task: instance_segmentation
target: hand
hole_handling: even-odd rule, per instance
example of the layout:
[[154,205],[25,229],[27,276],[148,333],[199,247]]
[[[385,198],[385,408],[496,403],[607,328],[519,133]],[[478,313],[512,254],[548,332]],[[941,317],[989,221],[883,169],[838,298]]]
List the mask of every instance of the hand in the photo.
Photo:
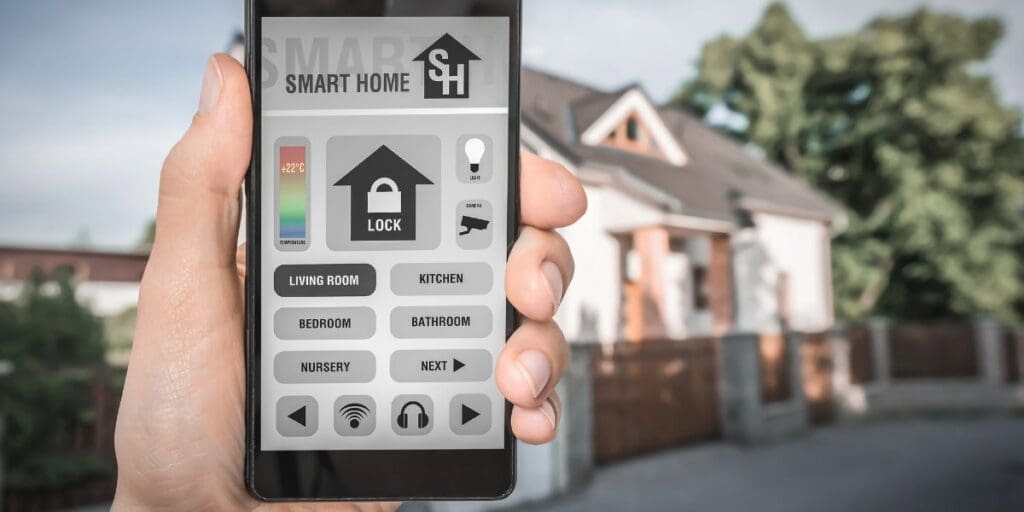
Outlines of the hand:
[[[278,507],[251,499],[243,484],[245,429],[243,335],[244,247],[236,248],[240,209],[240,188],[249,164],[252,131],[251,105],[245,71],[235,60],[219,53],[208,62],[198,110],[187,133],[168,155],[161,174],[155,243],[141,285],[136,333],[115,432],[119,477],[114,509],[232,510]],[[500,391],[513,403],[512,430],[520,440],[541,444],[555,437],[561,405],[553,389],[567,364],[568,353],[563,336],[552,318],[575,269],[566,242],[550,229],[570,224],[581,216],[587,204],[580,184],[561,166],[524,152],[521,171],[523,229],[508,258],[506,286],[509,299],[525,318],[496,361],[495,378]],[[302,505],[304,509],[396,509],[398,504],[348,504]]]

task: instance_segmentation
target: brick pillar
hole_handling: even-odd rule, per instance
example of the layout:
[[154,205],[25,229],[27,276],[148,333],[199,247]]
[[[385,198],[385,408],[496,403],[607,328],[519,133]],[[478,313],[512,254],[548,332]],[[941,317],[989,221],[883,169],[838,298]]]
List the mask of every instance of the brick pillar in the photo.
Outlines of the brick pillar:
[[665,333],[662,311],[664,304],[664,283],[662,277],[662,270],[665,258],[669,250],[669,237],[665,228],[655,227],[636,229],[633,233],[633,248],[639,259],[639,275],[634,282],[625,285],[626,304],[624,311],[626,318],[626,326],[624,334],[627,340],[632,341],[663,337]]
[[710,309],[712,313],[714,333],[720,334],[728,331],[733,326],[734,314],[733,278],[731,245],[728,234],[711,234],[710,239],[710,253],[708,271],[709,295]]

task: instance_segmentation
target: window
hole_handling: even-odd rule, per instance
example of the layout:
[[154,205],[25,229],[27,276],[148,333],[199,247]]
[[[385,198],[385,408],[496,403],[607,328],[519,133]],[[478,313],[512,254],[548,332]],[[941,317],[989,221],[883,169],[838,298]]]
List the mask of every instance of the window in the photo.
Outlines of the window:
[[627,121],[626,126],[626,135],[629,141],[637,141],[639,136],[638,131],[638,125],[637,121],[634,117],[630,117]]
[[709,294],[708,271],[707,267],[695,264],[692,268],[692,276],[693,306],[694,310],[705,310],[709,308],[710,304]]

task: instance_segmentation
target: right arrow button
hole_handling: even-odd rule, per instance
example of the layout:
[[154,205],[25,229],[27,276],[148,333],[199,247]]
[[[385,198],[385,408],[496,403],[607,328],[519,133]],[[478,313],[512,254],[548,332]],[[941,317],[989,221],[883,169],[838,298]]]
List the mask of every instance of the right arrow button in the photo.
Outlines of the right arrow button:
[[453,397],[449,407],[450,428],[456,435],[483,435],[491,429],[491,401],[485,394],[460,394]]

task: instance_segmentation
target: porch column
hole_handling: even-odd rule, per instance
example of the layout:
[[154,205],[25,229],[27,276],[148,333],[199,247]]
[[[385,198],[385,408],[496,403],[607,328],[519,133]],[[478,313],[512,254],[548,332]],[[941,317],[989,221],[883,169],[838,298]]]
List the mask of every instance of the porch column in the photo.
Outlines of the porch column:
[[669,238],[667,230],[661,227],[646,227],[634,230],[632,239],[639,265],[638,274],[631,283],[626,284],[624,312],[625,320],[624,337],[630,341],[665,337],[665,332],[662,311],[664,304],[665,290],[662,275],[662,269],[669,250]]
[[713,329],[715,333],[726,333],[733,327],[734,311],[732,253],[729,235],[725,234],[711,234],[710,239],[710,249],[708,271],[709,296],[710,308],[713,319]]

